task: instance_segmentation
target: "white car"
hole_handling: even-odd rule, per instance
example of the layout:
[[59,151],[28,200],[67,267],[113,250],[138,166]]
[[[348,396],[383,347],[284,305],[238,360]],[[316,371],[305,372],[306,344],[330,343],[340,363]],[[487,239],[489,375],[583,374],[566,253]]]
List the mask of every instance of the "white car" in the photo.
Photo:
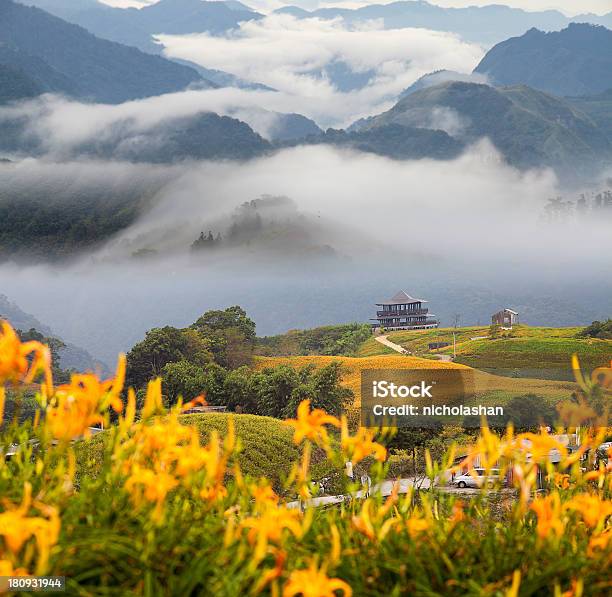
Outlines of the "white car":
[[485,487],[492,488],[500,483],[500,473],[499,469],[491,469],[487,475],[485,469],[480,468],[476,468],[471,471],[458,475],[453,479],[452,484],[460,488],[480,488]]

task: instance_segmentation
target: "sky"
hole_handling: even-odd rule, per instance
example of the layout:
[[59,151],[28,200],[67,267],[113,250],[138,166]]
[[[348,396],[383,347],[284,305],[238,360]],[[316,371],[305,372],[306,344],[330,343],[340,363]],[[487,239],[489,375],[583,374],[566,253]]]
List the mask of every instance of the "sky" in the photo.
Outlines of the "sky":
[[[599,14],[604,14],[612,11],[612,0],[500,0],[436,0],[429,3],[444,6],[452,6],[461,7],[478,5],[503,4],[529,10],[536,10],[557,9],[571,16],[587,12],[593,12]],[[250,2],[248,0],[243,3],[262,11],[269,11],[285,5],[294,5],[309,9],[332,6],[360,6],[368,4],[384,4],[389,2],[383,0],[368,2],[349,0],[345,2],[340,1],[298,0],[285,2],[281,0],[254,0]],[[155,3],[157,0],[101,0],[107,4],[122,7],[132,6],[139,7]]]

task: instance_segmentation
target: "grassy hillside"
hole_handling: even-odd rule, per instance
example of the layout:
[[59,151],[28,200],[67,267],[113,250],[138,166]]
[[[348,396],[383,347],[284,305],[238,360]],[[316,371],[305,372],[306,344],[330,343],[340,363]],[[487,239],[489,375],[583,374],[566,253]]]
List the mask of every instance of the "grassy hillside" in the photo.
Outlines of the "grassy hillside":
[[[246,475],[268,478],[278,492],[282,490],[283,482],[289,473],[292,466],[299,458],[300,452],[293,442],[293,431],[277,419],[253,415],[239,414],[210,413],[180,416],[181,423],[194,425],[198,430],[202,439],[202,444],[206,442],[211,432],[216,429],[222,438],[227,432],[228,420],[230,416],[234,418],[235,429],[242,450],[238,457],[242,472]],[[105,441],[108,433],[101,433],[88,440],[77,444],[77,460],[82,474],[95,475],[103,459]],[[322,454],[315,451],[313,455],[312,474],[315,479],[330,475],[333,470]]]
[[[344,367],[343,384],[355,394],[355,407],[361,404],[361,371],[367,369],[432,369],[465,368],[464,365],[431,360],[408,356],[396,355],[382,355],[358,358],[314,356],[300,357],[258,357],[255,361],[255,368],[260,369],[284,364],[299,368],[312,363],[318,366],[324,366],[334,361],[340,362]],[[570,382],[530,379],[521,379],[499,376],[476,370],[475,377],[476,398],[481,402],[504,402],[514,397],[529,394],[535,394],[553,402],[569,397],[575,388],[574,384]]]
[[[510,332],[503,332],[502,337],[494,340],[487,338],[481,339],[489,334],[489,327],[452,328],[420,331],[390,333],[389,339],[402,346],[415,355],[434,359],[436,354],[452,354],[453,331],[456,335],[457,347],[457,362],[478,369],[516,377],[527,377],[547,379],[573,380],[570,361],[572,355],[577,353],[584,368],[591,369],[608,364],[612,359],[612,341],[575,337],[582,328],[556,328],[517,326]],[[428,344],[433,342],[448,342],[452,346],[434,351],[428,351]],[[360,353],[377,348],[370,343],[365,343],[361,348]]]

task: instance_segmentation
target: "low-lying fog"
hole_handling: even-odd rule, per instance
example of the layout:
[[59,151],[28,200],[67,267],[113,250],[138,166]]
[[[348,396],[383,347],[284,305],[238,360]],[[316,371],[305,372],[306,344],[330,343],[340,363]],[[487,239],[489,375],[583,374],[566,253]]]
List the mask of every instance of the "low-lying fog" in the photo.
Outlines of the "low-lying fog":
[[[561,325],[584,324],[612,313],[612,239],[609,212],[587,209],[585,215],[552,218],[545,210],[547,200],[564,194],[551,171],[521,173],[503,164],[492,147],[484,141],[453,162],[399,161],[324,147],[301,147],[244,163],[195,163],[166,168],[78,161],[79,180],[103,184],[101,171],[143,185],[156,177],[163,182],[151,209],[133,225],[95,250],[64,264],[0,264],[0,291],[50,327],[58,334],[111,364],[117,351],[129,349],[152,326],[189,324],[207,309],[241,304],[257,322],[259,334],[273,334],[295,328],[370,319],[374,314],[376,301],[386,299],[401,288],[430,301],[430,309],[448,326],[459,313],[462,325],[487,323],[494,311],[507,306],[518,310],[524,323]],[[30,159],[27,163],[0,165],[0,185],[16,185],[43,178],[50,188],[69,187],[75,192],[74,164],[55,165]],[[595,181],[586,194],[605,188],[605,180]]]

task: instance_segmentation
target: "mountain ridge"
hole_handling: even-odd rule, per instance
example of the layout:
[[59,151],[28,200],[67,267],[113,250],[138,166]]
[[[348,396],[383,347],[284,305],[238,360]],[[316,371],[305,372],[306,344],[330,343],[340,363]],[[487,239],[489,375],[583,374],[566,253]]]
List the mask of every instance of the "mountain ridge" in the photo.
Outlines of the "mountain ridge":
[[74,25],[35,7],[27,7],[9,0],[0,0],[0,65],[21,67],[31,78],[39,77],[38,83],[46,90],[63,92],[74,97],[106,103],[116,103],[184,89],[193,84],[209,86],[195,70],[160,57],[146,54],[137,49],[97,37],[80,26]]
[[497,45],[488,52],[473,72],[489,77],[492,83],[504,86],[522,84],[559,96],[595,95],[612,88],[612,30],[599,25],[594,25],[573,23],[561,31],[546,32],[533,28],[520,37],[513,37]]
[[349,23],[380,19],[387,30],[406,27],[419,27],[457,33],[466,40],[487,45],[494,45],[508,38],[522,34],[532,27],[550,30],[562,29],[572,22],[584,21],[612,27],[612,12],[604,15],[585,14],[570,18],[555,10],[529,12],[521,9],[498,4],[492,4],[484,6],[452,7],[443,7],[421,1],[403,1],[386,4],[371,4],[354,9],[342,8],[323,8],[309,11],[293,6],[277,9],[276,14],[289,14],[299,19],[316,17],[325,19],[340,18]]
[[239,22],[261,18],[262,15],[248,8],[242,10],[237,2],[229,6],[226,2],[191,0],[165,0],[139,9],[114,7],[92,0],[87,0],[85,7],[82,0],[64,0],[60,4],[55,0],[18,0],[24,4],[37,6],[65,20],[78,25],[105,39],[136,47],[148,53],[161,54],[162,48],[153,39],[153,35],[162,33],[171,34],[187,34],[208,31],[212,34],[217,35],[236,27]]
[[417,91],[403,98],[386,112],[362,123],[361,130],[369,130],[394,123],[406,126],[445,129],[456,139],[471,143],[487,137],[511,165],[523,169],[538,167],[553,167],[559,176],[579,176],[582,172],[597,169],[612,155],[612,143],[597,127],[595,122],[566,101],[525,86],[495,88],[488,85],[458,81],[444,83]]

